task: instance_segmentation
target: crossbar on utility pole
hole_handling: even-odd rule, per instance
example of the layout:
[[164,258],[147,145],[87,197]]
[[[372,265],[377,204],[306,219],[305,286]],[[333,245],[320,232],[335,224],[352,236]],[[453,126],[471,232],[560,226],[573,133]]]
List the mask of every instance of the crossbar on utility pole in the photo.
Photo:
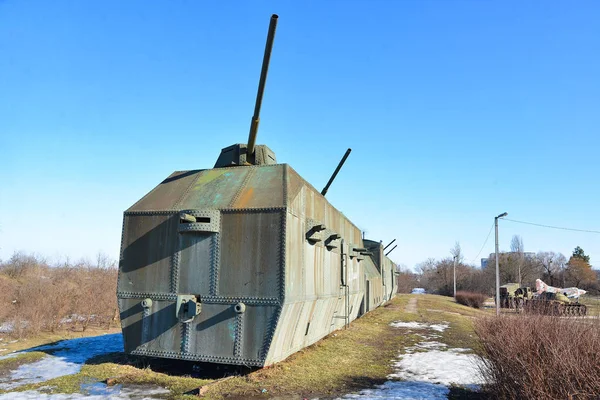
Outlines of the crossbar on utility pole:
[[500,314],[500,287],[499,266],[499,261],[498,256],[499,252],[498,235],[498,219],[507,216],[506,212],[495,217],[495,251],[496,273],[496,315],[499,316]]

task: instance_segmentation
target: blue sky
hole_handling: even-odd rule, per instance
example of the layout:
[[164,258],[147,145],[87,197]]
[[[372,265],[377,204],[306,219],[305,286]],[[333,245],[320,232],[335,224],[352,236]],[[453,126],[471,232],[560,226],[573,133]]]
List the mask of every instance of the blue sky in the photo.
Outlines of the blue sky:
[[[92,258],[100,251],[118,257],[123,212],[174,170],[212,168],[221,148],[247,140],[269,19],[273,12],[280,16],[263,105],[258,140],[276,151],[278,162],[289,164],[317,188],[323,187],[347,147],[354,150],[326,196],[371,238],[386,242],[398,238],[393,260],[411,266],[430,257],[446,257],[456,240],[460,242],[467,261],[476,257],[497,214],[507,211],[512,219],[600,231],[599,195],[600,101],[600,4],[596,2],[510,1],[343,1],[282,2],[0,1],[0,258],[6,259],[16,250],[35,252],[53,258]],[[526,251],[555,250],[568,255],[579,244],[600,267],[600,235],[547,229],[501,221],[500,248],[508,250],[512,234],[522,235]],[[493,252],[493,234],[481,254]]]

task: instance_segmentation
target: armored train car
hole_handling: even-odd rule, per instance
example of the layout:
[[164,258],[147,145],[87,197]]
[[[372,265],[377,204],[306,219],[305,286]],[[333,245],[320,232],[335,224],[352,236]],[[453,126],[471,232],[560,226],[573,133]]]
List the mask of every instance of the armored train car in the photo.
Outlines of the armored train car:
[[117,294],[126,354],[130,354],[186,360],[262,367],[278,362],[389,300],[396,293],[395,265],[385,256],[380,242],[363,240],[360,230],[329,203],[326,198],[287,164],[277,164],[274,153],[265,145],[254,145],[262,95],[276,18],[272,17],[255,112],[248,144],[238,144],[223,149],[213,169],[174,172],[124,213]]

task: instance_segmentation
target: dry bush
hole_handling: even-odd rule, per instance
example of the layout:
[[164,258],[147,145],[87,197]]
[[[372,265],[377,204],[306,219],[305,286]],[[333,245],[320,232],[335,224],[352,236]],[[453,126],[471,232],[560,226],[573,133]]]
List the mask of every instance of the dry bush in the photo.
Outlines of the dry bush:
[[0,274],[0,321],[7,321],[14,312],[14,307],[13,300],[15,300],[15,295],[16,287],[12,279],[9,278]]
[[54,331],[67,328],[85,330],[88,326],[109,327],[115,320],[115,313],[117,308],[116,293],[117,270],[114,263],[99,259],[96,265],[86,262],[74,264],[65,263],[58,266],[50,266],[44,260],[31,256],[17,254],[8,261],[0,264],[0,325],[7,330],[13,329],[11,334],[19,337],[32,335],[42,331]]
[[416,287],[419,287],[419,283],[417,274],[415,274],[409,271],[399,271],[396,277],[398,286],[397,287],[397,293],[411,293],[412,289]]
[[45,278],[32,276],[20,282],[17,286],[14,307],[14,312],[10,321],[14,326],[14,330],[12,333],[19,337],[27,336],[31,333],[36,333],[43,329],[47,324],[49,316],[52,315],[57,306],[57,300],[53,294],[49,289]]
[[486,296],[480,293],[469,292],[463,291],[458,291],[456,294],[456,301],[460,304],[479,309],[482,308],[486,298]]
[[114,318],[117,307],[116,290],[117,271],[116,268],[107,269],[91,267],[88,265],[80,265],[78,269],[73,273],[71,279],[77,283],[79,290],[74,292],[73,301],[73,313],[78,315],[73,317],[75,324],[80,324],[84,331],[89,325],[104,326],[109,326]]
[[516,316],[489,317],[478,319],[475,323],[475,330],[481,341],[483,352],[483,373],[490,383],[489,391],[490,395],[500,399],[599,399],[600,390],[600,324],[596,321],[574,318],[523,315]]
[[34,276],[40,273],[41,270],[45,269],[48,265],[44,259],[38,256],[30,255],[20,252],[15,252],[11,258],[6,262],[0,264],[0,272],[2,275],[12,279],[21,279],[27,276]]

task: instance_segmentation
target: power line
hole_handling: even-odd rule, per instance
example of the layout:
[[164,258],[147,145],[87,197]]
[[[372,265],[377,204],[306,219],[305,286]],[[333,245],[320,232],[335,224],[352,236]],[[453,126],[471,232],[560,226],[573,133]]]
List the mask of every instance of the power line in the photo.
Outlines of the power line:
[[518,223],[532,225],[542,227],[554,229],[573,231],[591,233],[600,234],[600,231],[593,230],[589,230],[570,228],[562,227],[547,225],[528,222],[516,220],[505,218],[502,219],[508,221]]
[[493,223],[482,246],[480,250],[477,255],[473,258],[472,262],[476,262],[474,261],[478,258],[486,244],[494,227],[494,225]]

